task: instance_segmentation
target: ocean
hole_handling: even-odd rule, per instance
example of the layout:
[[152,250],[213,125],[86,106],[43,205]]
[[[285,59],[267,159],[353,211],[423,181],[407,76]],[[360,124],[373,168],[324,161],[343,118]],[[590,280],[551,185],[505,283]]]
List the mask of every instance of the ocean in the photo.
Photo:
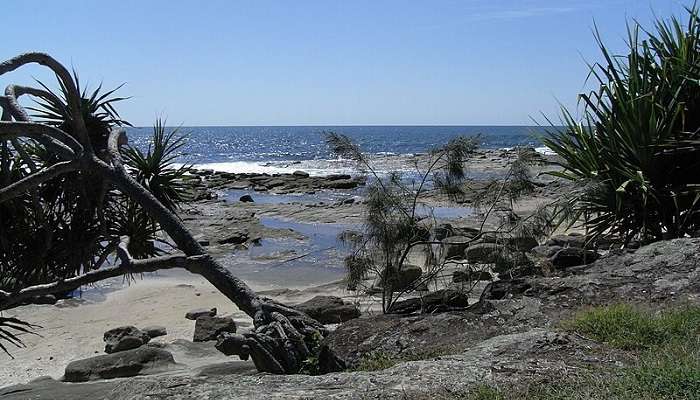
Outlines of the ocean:
[[[346,173],[352,170],[352,164],[331,154],[324,140],[326,132],[342,133],[352,138],[365,152],[375,155],[397,156],[424,153],[458,135],[479,136],[480,148],[508,148],[516,146],[532,146],[543,152],[547,151],[536,137],[543,133],[543,128],[532,126],[247,126],[232,127],[218,126],[214,127],[178,127],[180,132],[187,135],[187,142],[182,150],[183,154],[178,161],[193,164],[197,167],[237,173],[288,173],[297,170],[304,170],[314,175],[333,173]],[[152,131],[151,127],[128,128],[130,143],[143,147],[147,147]],[[394,168],[391,164],[385,168]]]

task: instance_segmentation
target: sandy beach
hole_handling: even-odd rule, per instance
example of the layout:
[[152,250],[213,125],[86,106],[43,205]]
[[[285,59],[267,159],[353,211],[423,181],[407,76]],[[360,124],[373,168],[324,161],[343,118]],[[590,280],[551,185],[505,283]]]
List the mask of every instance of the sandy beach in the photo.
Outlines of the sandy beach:
[[[224,186],[212,188],[219,198],[199,201],[187,206],[181,213],[182,218],[195,235],[206,242],[208,250],[253,288],[265,295],[287,304],[297,304],[318,295],[337,296],[358,304],[364,313],[378,312],[377,301],[346,290],[342,262],[345,252],[339,247],[337,236],[345,230],[360,230],[364,213],[361,192],[350,190],[325,190],[310,194],[245,191]],[[135,277],[131,281],[115,278],[84,289],[80,298],[61,300],[55,305],[25,305],[5,312],[4,316],[19,316],[41,327],[36,330],[37,335],[22,334],[26,348],[11,350],[14,360],[2,354],[5,359],[0,365],[0,386],[23,383],[43,376],[60,378],[68,362],[101,354],[104,348],[102,333],[117,326],[131,325],[141,328],[154,325],[166,327],[168,334],[153,341],[168,344],[181,340],[192,341],[195,322],[184,318],[186,312],[195,309],[216,307],[219,315],[231,315],[241,329],[250,328],[252,320],[202,278],[181,270],[167,270]],[[454,204],[436,195],[428,197],[429,205],[442,222],[449,222],[458,226],[472,226],[480,221],[479,215],[467,205]],[[499,151],[489,151],[470,164],[470,171],[487,176],[501,173],[506,162]],[[232,360],[215,351],[206,356],[188,360],[187,368]],[[533,196],[519,204],[519,212],[527,212],[543,202],[548,196]],[[383,162],[395,165],[414,162],[412,158],[388,159]],[[250,203],[238,202],[237,197],[248,192],[258,201]],[[227,239],[243,233],[248,240],[244,243],[230,243]],[[188,357],[174,349],[176,360]]]

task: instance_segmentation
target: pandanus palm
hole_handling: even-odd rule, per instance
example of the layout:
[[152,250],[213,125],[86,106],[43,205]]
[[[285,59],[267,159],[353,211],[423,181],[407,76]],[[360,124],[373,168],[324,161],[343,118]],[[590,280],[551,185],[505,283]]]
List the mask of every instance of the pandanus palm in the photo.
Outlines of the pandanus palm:
[[[36,219],[23,233],[40,235],[46,221],[26,211],[34,207],[41,210],[50,199],[39,192],[46,190],[62,192],[60,202],[73,207],[79,200],[65,193],[77,192],[93,209],[99,230],[116,226],[104,213],[120,197],[124,199],[119,204],[141,213],[156,227],[164,232],[176,246],[178,253],[156,257],[134,245],[138,235],[124,235],[99,255],[92,249],[82,249],[93,259],[100,259],[106,254],[114,254],[119,261],[119,265],[77,269],[64,273],[55,281],[27,287],[16,285],[9,290],[0,290],[0,310],[8,309],[36,295],[69,291],[83,285],[111,277],[168,268],[183,268],[206,279],[253,319],[255,329],[245,334],[221,335],[218,349],[227,354],[236,354],[243,358],[251,357],[259,370],[275,373],[297,373],[305,361],[319,352],[320,339],[328,332],[322,325],[300,312],[258,295],[244,282],[211,257],[185,227],[172,209],[178,193],[164,189],[164,181],[152,178],[157,171],[150,170],[148,177],[138,174],[138,164],[154,154],[144,155],[128,149],[126,160],[137,166],[130,168],[125,164],[123,150],[128,141],[121,121],[109,102],[103,107],[90,107],[108,98],[95,93],[88,97],[80,91],[75,79],[62,65],[49,55],[40,53],[28,53],[0,63],[0,76],[31,63],[41,64],[56,73],[63,97],[57,96],[44,88],[10,86],[0,100],[4,117],[0,124],[0,138],[2,149],[0,164],[5,172],[0,190],[0,205],[6,207],[5,216],[15,217],[15,212],[27,212],[27,220]],[[34,121],[16,99],[26,94],[43,99],[45,112],[41,121]],[[24,147],[20,141],[41,147],[46,153],[45,162],[37,163],[22,154]],[[322,352],[336,369],[343,363],[327,351]],[[171,140],[161,136],[160,146]],[[31,270],[33,265],[25,263],[22,269]],[[23,162],[32,167],[27,170],[18,164]],[[50,266],[46,276],[51,277],[54,266]],[[98,122],[92,118],[103,112]],[[25,328],[17,324],[10,324],[17,328]],[[12,151],[10,146],[19,143]]]
[[668,21],[658,20],[653,30],[645,30],[636,23],[629,29],[627,55],[614,56],[596,35],[605,62],[591,66],[591,75],[598,85],[598,90],[580,96],[583,106],[583,122],[576,121],[569,111],[563,110],[563,128],[552,130],[543,142],[561,157],[563,170],[555,174],[588,188],[570,200],[576,216],[585,217],[592,236],[611,235],[649,240],[693,234],[700,229],[700,94],[700,18],[697,8],[688,8],[687,13],[688,20],[685,24],[675,17]]

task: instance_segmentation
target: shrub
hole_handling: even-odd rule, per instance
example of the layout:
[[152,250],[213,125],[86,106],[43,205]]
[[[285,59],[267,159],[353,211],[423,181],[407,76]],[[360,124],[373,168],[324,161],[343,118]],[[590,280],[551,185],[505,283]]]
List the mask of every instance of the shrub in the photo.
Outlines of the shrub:
[[700,176],[697,172],[700,161],[700,20],[697,7],[687,9],[687,24],[676,18],[657,21],[653,30],[647,30],[636,23],[630,24],[627,54],[620,56],[611,53],[596,32],[596,37],[605,62],[592,65],[589,76],[599,85],[597,90],[579,96],[583,106],[583,121],[577,121],[568,110],[563,109],[562,128],[552,128],[542,141],[561,157],[563,170],[553,174],[576,183],[580,189],[569,199],[575,219],[585,219],[592,237],[608,234],[624,237],[627,241],[637,237],[648,241],[691,234],[700,229]]

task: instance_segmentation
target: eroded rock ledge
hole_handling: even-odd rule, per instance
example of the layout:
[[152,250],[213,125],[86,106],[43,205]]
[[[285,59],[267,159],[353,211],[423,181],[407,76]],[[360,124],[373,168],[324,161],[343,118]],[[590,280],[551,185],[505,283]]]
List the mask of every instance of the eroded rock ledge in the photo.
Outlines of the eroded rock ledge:
[[588,306],[622,302],[642,304],[652,308],[672,304],[700,304],[700,238],[659,242],[632,252],[613,252],[588,265],[560,271],[558,276],[521,278],[494,282],[487,289],[479,302],[465,311],[432,315],[364,317],[345,322],[328,339],[328,343],[353,364],[369,353],[379,352],[403,359],[419,356],[427,359],[419,361],[406,361],[381,371],[336,373],[323,376],[244,374],[232,367],[228,376],[224,368],[215,376],[176,374],[142,376],[121,380],[69,385],[46,379],[0,390],[0,399],[50,398],[59,400],[77,398],[110,399],[165,398],[173,400],[206,398],[213,399],[400,399],[416,393],[428,396],[446,391],[465,390],[477,384],[521,384],[543,380],[557,380],[593,368],[613,368],[631,363],[629,355],[579,336],[567,333],[559,328],[559,321]]

